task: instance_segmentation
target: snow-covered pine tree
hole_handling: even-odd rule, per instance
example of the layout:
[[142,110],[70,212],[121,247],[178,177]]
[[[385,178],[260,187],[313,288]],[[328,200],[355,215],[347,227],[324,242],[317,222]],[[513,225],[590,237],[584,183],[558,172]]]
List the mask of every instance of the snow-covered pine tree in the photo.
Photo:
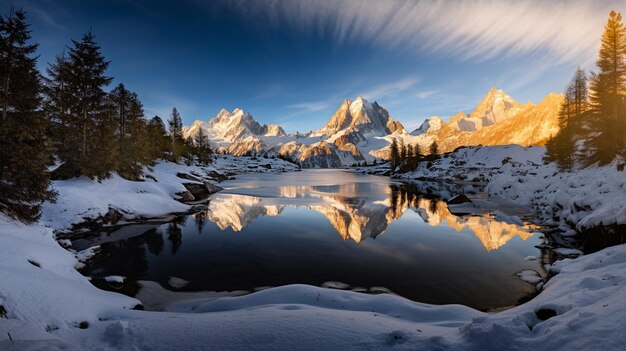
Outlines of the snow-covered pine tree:
[[626,28],[622,22],[622,15],[612,10],[601,39],[601,46],[597,63],[599,72],[591,76],[590,83],[590,133],[586,143],[591,152],[586,164],[606,164],[612,161],[618,153],[623,151],[626,146],[626,103],[625,99],[626,89]]
[[37,56],[34,55],[39,44],[29,43],[31,38],[24,11],[12,11],[7,17],[0,15],[0,106],[2,113],[0,120],[0,210],[27,222],[35,220],[39,217],[42,201],[54,199],[54,192],[49,189],[50,182],[47,167],[52,162],[52,155],[47,136],[49,124],[41,110],[41,79],[36,67]]

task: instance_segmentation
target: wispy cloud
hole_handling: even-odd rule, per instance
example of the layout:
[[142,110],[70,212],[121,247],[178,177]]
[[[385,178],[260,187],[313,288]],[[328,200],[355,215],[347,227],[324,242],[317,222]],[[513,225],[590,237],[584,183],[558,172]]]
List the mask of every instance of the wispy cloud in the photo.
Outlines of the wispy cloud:
[[414,95],[420,99],[425,99],[430,97],[440,92],[437,90],[428,90],[424,91],[421,91]]
[[[432,1],[426,0],[404,1],[399,0],[379,1],[355,0],[332,1],[322,0],[278,0],[256,1],[233,0],[225,3],[247,17],[260,19],[259,23],[279,29],[285,26],[295,30],[334,37],[338,44],[353,41],[367,41],[386,48],[412,51],[445,53],[463,59],[485,60],[504,56],[509,57],[518,55],[539,54],[549,58],[556,63],[569,61],[583,64],[596,54],[598,46],[598,40],[610,9],[619,5],[615,0],[556,0],[552,1],[538,0],[519,1],[511,0],[482,0],[470,1],[450,0]],[[215,1],[197,0],[204,5],[214,7]]]
[[373,87],[366,91],[361,94],[364,98],[369,99],[375,100],[405,91],[415,86],[420,79],[414,78],[404,78],[399,80],[398,80],[381,84]]
[[298,103],[287,106],[289,108],[297,109],[301,110],[305,110],[309,112],[313,112],[320,111],[327,109],[331,107],[331,101],[332,100],[328,99],[327,100],[323,100],[310,102],[306,102]]

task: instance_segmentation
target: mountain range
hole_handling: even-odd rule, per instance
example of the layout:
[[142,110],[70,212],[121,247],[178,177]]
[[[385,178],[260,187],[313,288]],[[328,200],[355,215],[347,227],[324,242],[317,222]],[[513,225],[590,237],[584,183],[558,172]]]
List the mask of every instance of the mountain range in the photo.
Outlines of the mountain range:
[[213,118],[208,121],[197,120],[191,125],[183,128],[183,137],[194,137],[201,128],[218,152],[239,156],[244,155],[286,158],[306,168],[334,168],[389,159],[390,145],[394,138],[400,143],[418,146],[425,154],[433,142],[437,142],[439,152],[449,152],[461,146],[518,144],[523,146],[542,145],[553,135],[558,132],[558,112],[563,96],[555,93],[548,94],[538,105],[530,103],[521,104],[501,90],[491,88],[470,114],[462,112],[450,117],[448,124],[439,116],[429,117],[418,129],[408,132],[400,122],[393,119],[388,110],[376,102],[371,103],[359,96],[353,102],[346,98],[324,126],[316,131],[288,134],[278,124],[260,125],[250,113],[237,108],[231,112],[223,109]]

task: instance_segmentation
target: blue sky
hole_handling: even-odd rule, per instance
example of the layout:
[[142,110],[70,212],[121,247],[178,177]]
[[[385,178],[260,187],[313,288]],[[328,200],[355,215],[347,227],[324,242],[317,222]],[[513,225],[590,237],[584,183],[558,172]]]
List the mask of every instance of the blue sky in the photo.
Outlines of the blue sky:
[[34,40],[40,43],[40,65],[42,69],[73,40],[91,28],[111,65],[108,73],[115,77],[114,84],[122,82],[141,97],[148,117],[156,114],[166,118],[174,105],[182,114],[186,125],[197,119],[208,120],[223,107],[230,110],[239,107],[252,113],[260,123],[280,123],[289,133],[320,128],[345,98],[353,99],[359,95],[387,107],[393,117],[412,129],[430,115],[448,116],[461,111],[470,112],[491,86],[502,89],[521,102],[531,101],[537,103],[549,92],[562,91],[577,66],[593,68],[602,29],[611,8],[625,12],[626,5],[617,1],[454,1],[268,0],[122,1],[0,0],[0,10],[6,14],[12,4],[27,11]]

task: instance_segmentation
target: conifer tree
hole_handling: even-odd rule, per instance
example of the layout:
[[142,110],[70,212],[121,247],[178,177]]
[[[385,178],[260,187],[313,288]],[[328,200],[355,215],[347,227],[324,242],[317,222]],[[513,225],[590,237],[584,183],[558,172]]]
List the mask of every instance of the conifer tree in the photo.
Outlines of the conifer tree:
[[601,39],[601,46],[597,63],[599,72],[591,76],[590,87],[590,134],[586,144],[592,152],[586,164],[606,164],[612,161],[616,154],[623,151],[625,144],[624,129],[626,125],[626,107],[624,94],[626,90],[626,29],[623,24],[621,14],[612,10]]
[[108,108],[114,119],[117,126],[116,168],[116,170],[124,177],[128,179],[139,179],[142,173],[142,165],[151,163],[153,159],[148,145],[147,124],[144,118],[143,107],[137,94],[126,89],[122,83],[110,92],[107,98]]
[[392,168],[395,168],[399,163],[399,159],[400,157],[398,144],[396,138],[393,138],[392,141],[390,148],[390,160]]
[[111,82],[112,78],[105,75],[109,62],[105,60],[102,54],[93,34],[89,31],[78,41],[72,40],[73,46],[69,49],[68,56],[63,55],[58,58],[55,64],[51,64],[48,70],[48,75],[46,91],[47,105],[54,107],[47,111],[56,122],[56,139],[65,145],[57,151],[57,156],[64,162],[69,174],[74,175],[79,174],[86,175],[92,178],[102,178],[108,176],[115,164],[115,146],[114,142],[115,122],[105,103],[106,93],[103,89]]
[[183,139],[182,126],[182,119],[179,113],[175,107],[174,107],[168,121],[169,129],[171,140],[172,160],[177,162],[180,156],[182,156],[185,152],[185,143]]
[[406,150],[407,148],[406,155],[408,156],[406,156],[409,160],[414,158],[414,154],[413,147],[411,144],[408,144]]
[[54,192],[49,189],[50,182],[47,167],[52,162],[52,154],[47,138],[48,122],[41,110],[41,79],[36,67],[37,58],[35,53],[39,44],[29,43],[31,38],[24,11],[13,11],[7,17],[0,15],[0,106],[2,113],[0,120],[0,210],[27,222],[36,220],[39,216],[42,201],[54,199]]
[[433,155],[437,155],[438,153],[438,143],[436,141],[432,141],[434,142],[430,145],[430,154]]
[[171,143],[164,124],[162,120],[159,116],[154,116],[148,123],[147,127],[148,139],[148,146],[150,157],[153,161],[159,158],[163,158],[165,153],[169,151]]
[[202,128],[200,128],[194,138],[194,153],[200,164],[206,165],[212,162],[212,150],[208,138],[204,132]]
[[559,110],[559,132],[555,137],[550,139],[546,146],[547,148],[546,161],[556,161],[560,170],[564,171],[571,170],[575,159],[576,149],[575,141],[581,134],[581,128],[588,104],[587,89],[587,80],[586,75],[582,69],[578,68],[567,87],[564,98]]

